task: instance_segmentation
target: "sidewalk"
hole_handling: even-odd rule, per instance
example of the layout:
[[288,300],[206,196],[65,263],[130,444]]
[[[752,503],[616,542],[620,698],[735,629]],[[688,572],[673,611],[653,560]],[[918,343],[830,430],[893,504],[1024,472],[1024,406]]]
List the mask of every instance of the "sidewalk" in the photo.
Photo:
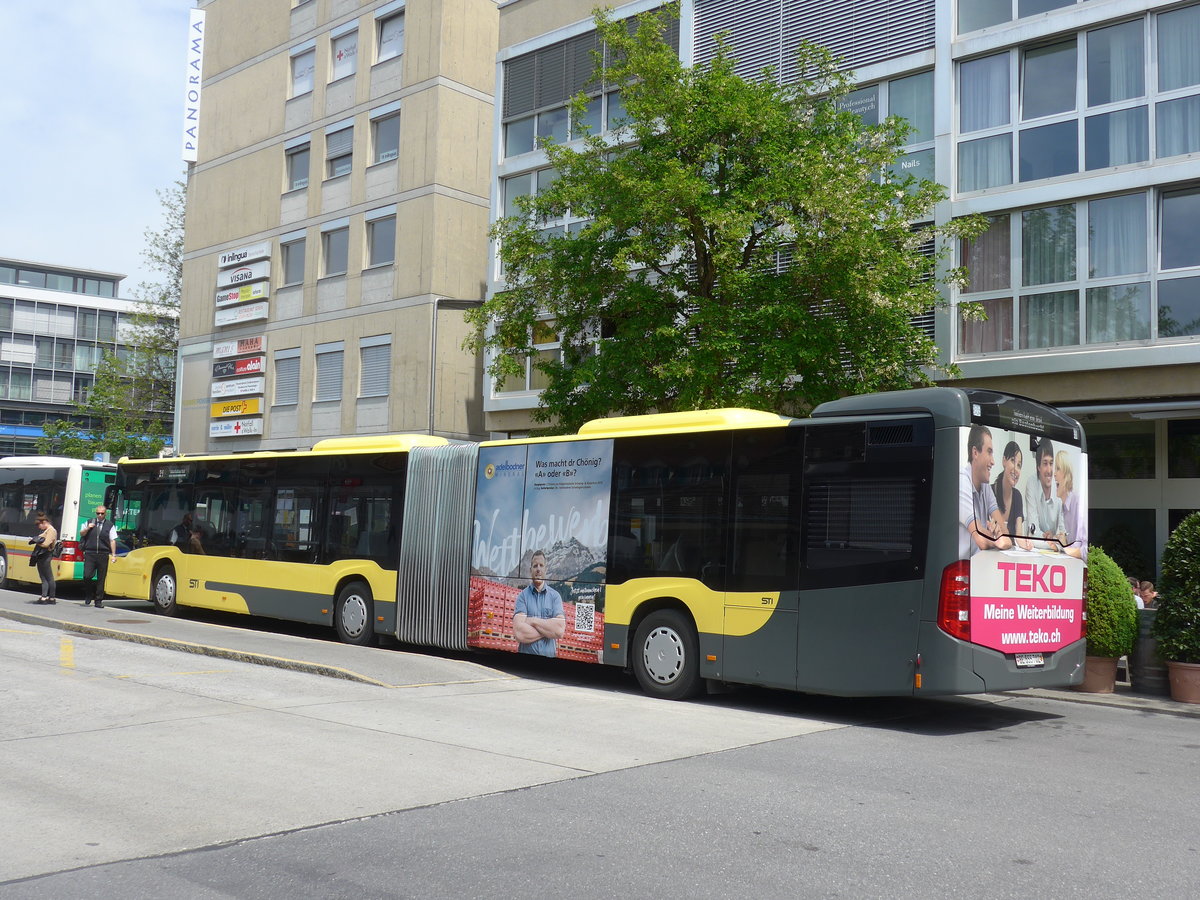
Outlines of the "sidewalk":
[[350,646],[334,639],[324,640],[224,625],[189,618],[186,610],[180,617],[159,616],[148,602],[118,599],[105,601],[104,608],[84,607],[80,599],[59,599],[55,606],[37,605],[35,595],[12,590],[0,590],[0,619],[156,646],[168,649],[282,668],[391,688],[441,684],[465,684],[515,679],[510,675],[476,661],[384,648]]
[[[110,599],[101,610],[83,606],[79,599],[62,599],[54,606],[37,605],[35,595],[11,590],[0,590],[0,618],[215,657],[266,665],[393,688],[440,684],[468,684],[517,678],[476,661],[388,648],[356,647],[337,642],[224,625],[182,617],[173,618],[156,614],[148,602]],[[1091,694],[1068,689],[1031,689],[999,694],[1003,696],[1032,697],[1137,710],[1141,712],[1200,718],[1200,704],[1179,703],[1168,698],[1133,692],[1130,684],[1118,682],[1113,694]]]

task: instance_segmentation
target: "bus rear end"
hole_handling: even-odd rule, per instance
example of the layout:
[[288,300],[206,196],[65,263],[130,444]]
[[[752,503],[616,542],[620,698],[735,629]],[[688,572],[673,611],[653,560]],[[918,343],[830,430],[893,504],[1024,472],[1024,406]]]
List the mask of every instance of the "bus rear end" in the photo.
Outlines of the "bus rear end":
[[[1083,678],[1085,654],[1085,606],[1087,539],[1087,460],[1082,429],[1075,420],[1031,400],[983,391],[967,391],[971,409],[970,424],[944,430],[943,441],[957,452],[957,550],[943,566],[931,567],[931,579],[940,572],[935,619],[924,617],[915,680],[916,693],[966,693],[1078,684]],[[953,491],[942,490],[942,507],[949,505]],[[944,489],[951,484],[944,468],[938,477]]]

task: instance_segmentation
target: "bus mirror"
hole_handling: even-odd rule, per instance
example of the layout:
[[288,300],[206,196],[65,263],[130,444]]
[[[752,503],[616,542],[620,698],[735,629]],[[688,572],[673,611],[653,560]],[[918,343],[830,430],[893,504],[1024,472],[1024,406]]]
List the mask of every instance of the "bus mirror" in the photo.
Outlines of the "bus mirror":
[[117,490],[115,485],[110,485],[105,489],[104,503],[107,508],[113,508],[116,500]]

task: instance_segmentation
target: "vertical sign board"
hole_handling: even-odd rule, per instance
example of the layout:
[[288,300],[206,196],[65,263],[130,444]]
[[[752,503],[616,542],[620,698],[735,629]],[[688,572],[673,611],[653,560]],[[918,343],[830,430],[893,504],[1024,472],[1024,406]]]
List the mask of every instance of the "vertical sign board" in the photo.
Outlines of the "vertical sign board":
[[184,109],[182,139],[182,159],[186,162],[196,162],[198,158],[199,118],[201,101],[205,11],[197,9],[190,9],[189,16],[187,54],[187,69],[184,96]]
[[[1017,665],[1041,665],[1043,652],[1054,652],[1082,637],[1084,559],[1087,552],[1087,483],[1086,458],[1079,448],[1041,435],[978,425],[960,429],[959,556],[970,561],[970,642],[1016,656]],[[981,534],[984,546],[980,547],[971,531]]]
[[[612,440],[566,441],[481,448],[477,474],[468,623],[468,645],[599,663],[603,652],[604,576],[606,563],[612,470]],[[539,620],[534,631],[522,631],[531,617]],[[544,583],[535,579],[544,573]]]

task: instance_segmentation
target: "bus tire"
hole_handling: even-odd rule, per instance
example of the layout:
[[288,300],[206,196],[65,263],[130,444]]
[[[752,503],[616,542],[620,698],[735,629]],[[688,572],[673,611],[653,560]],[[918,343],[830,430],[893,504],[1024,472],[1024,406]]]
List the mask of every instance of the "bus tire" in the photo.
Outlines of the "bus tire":
[[8,561],[7,554],[0,550],[0,589],[7,588],[8,570]]
[[368,585],[360,581],[346,583],[337,596],[334,614],[334,623],[339,639],[347,644],[365,646],[373,644],[375,639],[374,627],[373,600]]
[[168,616],[174,616],[178,610],[177,600],[178,592],[178,582],[175,570],[170,563],[165,563],[158,566],[154,571],[151,586],[151,598],[158,613]]
[[646,694],[660,699],[679,700],[695,696],[699,691],[702,683],[699,672],[698,636],[695,627],[687,615],[676,609],[664,609],[650,613],[637,628],[634,642],[632,666],[639,685]]

